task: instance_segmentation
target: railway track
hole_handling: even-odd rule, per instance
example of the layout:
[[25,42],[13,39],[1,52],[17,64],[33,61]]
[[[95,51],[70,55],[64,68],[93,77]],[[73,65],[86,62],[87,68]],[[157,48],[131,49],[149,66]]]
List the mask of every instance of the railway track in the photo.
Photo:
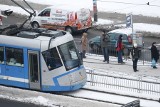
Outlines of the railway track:
[[[141,106],[139,107],[150,107],[148,106],[144,106],[149,104],[146,103],[145,105],[144,102],[147,102],[151,104],[156,102],[159,103],[158,100],[149,99],[137,96],[137,97],[129,95],[124,95],[108,92],[101,91],[89,89],[83,88],[77,91],[71,92],[59,93],[58,95],[68,96],[71,97],[83,99],[88,100],[102,102],[115,105],[115,107],[121,107],[123,105],[136,100],[140,100],[140,102],[143,102]],[[84,94],[88,93],[90,96]],[[126,101],[124,100],[127,99]]]

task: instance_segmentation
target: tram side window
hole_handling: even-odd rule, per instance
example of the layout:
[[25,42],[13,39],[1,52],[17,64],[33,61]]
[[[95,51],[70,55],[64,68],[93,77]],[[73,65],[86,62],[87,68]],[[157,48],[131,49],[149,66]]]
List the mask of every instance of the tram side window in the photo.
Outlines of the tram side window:
[[58,53],[56,49],[57,48],[53,48],[46,51],[43,51],[42,54],[46,63],[47,67],[48,67],[49,71],[57,68],[62,66],[62,63]]
[[13,48],[6,48],[6,61],[7,65],[19,66],[23,67],[24,66],[23,53],[23,49]]
[[4,64],[4,47],[0,47],[0,64]]

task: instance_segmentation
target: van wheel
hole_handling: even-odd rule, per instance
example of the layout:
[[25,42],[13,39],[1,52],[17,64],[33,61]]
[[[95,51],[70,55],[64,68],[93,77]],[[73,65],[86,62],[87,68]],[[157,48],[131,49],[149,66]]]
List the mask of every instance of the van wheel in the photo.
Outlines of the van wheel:
[[32,28],[39,28],[40,27],[38,23],[39,22],[33,22],[32,24]]
[[70,33],[71,35],[73,32],[73,31],[71,27],[66,27],[65,30],[66,31]]

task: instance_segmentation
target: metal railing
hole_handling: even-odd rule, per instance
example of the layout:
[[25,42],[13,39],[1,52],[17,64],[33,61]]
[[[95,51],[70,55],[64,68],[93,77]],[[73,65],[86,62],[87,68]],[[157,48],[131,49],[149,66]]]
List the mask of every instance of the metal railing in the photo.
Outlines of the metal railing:
[[[140,57],[138,61],[143,63],[143,65],[146,63],[151,62],[151,50],[147,47],[142,47],[140,54]],[[91,47],[88,43],[87,50],[87,52],[90,56],[91,54],[102,55],[103,53],[102,54],[102,49],[101,49],[97,46]],[[117,51],[115,51],[115,48],[109,48],[109,56],[113,56],[117,57]],[[127,60],[126,61],[131,59],[131,54],[127,53],[129,54],[124,53],[123,56],[123,60]],[[77,47],[79,51],[82,51],[81,44],[79,39],[74,40],[76,41]],[[160,60],[158,60],[158,63],[160,63]]]
[[[109,89],[114,89],[126,91],[139,93],[146,94],[155,95],[159,96],[160,94],[160,77],[153,77],[144,75],[132,76],[128,74],[129,75],[123,74],[117,74],[110,72],[105,72],[98,70],[97,69],[95,73],[95,70],[87,70],[87,81],[88,81],[87,85],[89,85],[97,87],[101,87]],[[100,73],[97,73],[98,72]]]

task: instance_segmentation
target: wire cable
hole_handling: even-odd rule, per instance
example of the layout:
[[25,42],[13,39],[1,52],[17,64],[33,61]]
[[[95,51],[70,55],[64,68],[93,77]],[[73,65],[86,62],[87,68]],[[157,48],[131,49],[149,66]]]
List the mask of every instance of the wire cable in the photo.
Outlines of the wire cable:
[[[137,5],[147,5],[145,6],[149,5],[148,6],[160,7],[159,5],[150,5],[150,2],[149,2],[142,4],[135,3],[123,2],[111,1],[98,0],[96,1],[103,2],[108,2],[115,3],[124,4]],[[156,0],[152,0],[154,1],[150,1],[153,2],[158,1]]]

